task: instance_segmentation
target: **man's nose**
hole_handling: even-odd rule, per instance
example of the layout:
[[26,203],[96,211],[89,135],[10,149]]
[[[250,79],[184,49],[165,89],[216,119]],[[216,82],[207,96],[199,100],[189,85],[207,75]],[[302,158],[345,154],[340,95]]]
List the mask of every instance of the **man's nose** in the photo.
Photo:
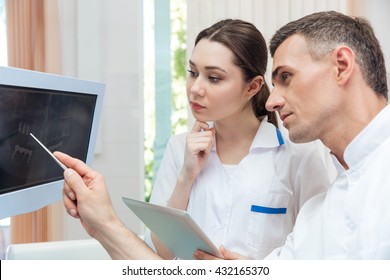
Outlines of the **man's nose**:
[[273,111],[277,111],[281,109],[284,106],[285,102],[284,98],[282,96],[275,87],[271,90],[271,91],[270,95],[266,103],[266,109],[271,112]]

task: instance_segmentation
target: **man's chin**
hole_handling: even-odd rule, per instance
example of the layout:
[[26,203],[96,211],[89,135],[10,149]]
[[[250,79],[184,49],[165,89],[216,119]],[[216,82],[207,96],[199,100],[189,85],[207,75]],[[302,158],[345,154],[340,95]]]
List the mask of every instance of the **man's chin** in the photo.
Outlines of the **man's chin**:
[[289,138],[293,143],[297,143],[297,144],[310,142],[316,140],[309,137],[305,134],[297,132],[294,133],[293,131],[289,130]]

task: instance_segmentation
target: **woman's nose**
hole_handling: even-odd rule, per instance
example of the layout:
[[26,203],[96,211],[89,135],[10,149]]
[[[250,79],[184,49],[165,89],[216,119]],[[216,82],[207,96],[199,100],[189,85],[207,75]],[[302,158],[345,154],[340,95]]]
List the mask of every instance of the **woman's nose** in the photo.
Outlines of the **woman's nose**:
[[195,79],[191,79],[187,81],[187,84],[190,94],[202,96],[206,95],[205,94],[205,88],[200,78],[198,77]]

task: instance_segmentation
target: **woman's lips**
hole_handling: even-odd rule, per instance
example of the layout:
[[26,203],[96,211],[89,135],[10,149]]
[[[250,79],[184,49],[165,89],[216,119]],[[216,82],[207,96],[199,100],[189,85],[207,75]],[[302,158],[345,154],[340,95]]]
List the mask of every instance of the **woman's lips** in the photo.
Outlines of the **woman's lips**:
[[205,107],[195,102],[191,102],[190,104],[192,109],[194,110],[198,110],[206,108]]

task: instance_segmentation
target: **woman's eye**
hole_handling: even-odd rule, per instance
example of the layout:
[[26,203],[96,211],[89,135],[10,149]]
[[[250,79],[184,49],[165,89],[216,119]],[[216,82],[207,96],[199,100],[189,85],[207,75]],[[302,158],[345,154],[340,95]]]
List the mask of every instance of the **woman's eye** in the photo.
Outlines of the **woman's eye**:
[[188,70],[187,70],[190,76],[195,77],[199,76],[197,75],[199,74],[194,71],[190,69]]
[[289,73],[285,72],[281,74],[281,78],[284,82],[285,81],[292,75]]
[[209,76],[209,80],[214,83],[219,82],[221,79],[218,77],[213,76]]

